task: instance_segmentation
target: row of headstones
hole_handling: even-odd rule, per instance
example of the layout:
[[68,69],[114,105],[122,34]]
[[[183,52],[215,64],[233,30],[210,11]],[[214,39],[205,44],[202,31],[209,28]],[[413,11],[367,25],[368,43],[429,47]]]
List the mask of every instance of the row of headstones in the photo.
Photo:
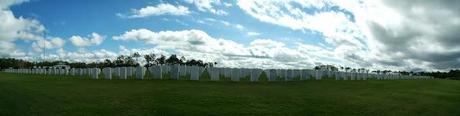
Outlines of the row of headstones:
[[227,68],[222,68],[210,67],[206,68],[197,66],[171,65],[164,65],[162,66],[154,66],[149,68],[141,67],[129,67],[103,68],[102,71],[98,68],[73,68],[68,70],[66,69],[8,69],[4,71],[9,72],[19,73],[42,74],[66,75],[79,76],[87,75],[94,79],[99,79],[99,75],[102,73],[104,75],[104,79],[112,79],[112,77],[118,77],[118,79],[127,79],[127,77],[133,76],[137,79],[144,79],[146,71],[150,72],[152,79],[163,79],[164,74],[170,74],[170,79],[177,80],[182,76],[190,75],[190,80],[199,80],[204,71],[207,70],[211,81],[219,81],[220,77],[229,78],[233,81],[240,81],[240,79],[249,76],[250,81],[258,81],[261,74],[264,73],[269,81],[278,81],[276,80],[291,81],[296,79],[303,80],[309,80],[311,79],[320,80],[324,77],[335,77],[336,80],[366,80],[370,78],[374,78],[380,80],[425,79],[432,79],[432,77],[418,76],[404,76],[397,74],[374,74],[364,73],[348,72],[328,71],[305,69],[268,69],[264,70],[260,69]]

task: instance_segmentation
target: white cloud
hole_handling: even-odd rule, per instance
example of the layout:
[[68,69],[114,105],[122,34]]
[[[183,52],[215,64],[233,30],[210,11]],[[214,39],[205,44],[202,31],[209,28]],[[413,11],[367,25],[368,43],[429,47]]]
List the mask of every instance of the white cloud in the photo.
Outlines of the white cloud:
[[257,32],[256,32],[247,32],[247,35],[252,36],[257,36],[261,34]]
[[56,53],[52,53],[48,54],[47,53],[46,60],[59,60],[73,62],[102,62],[106,59],[110,59],[112,60],[116,58],[119,54],[118,54],[114,52],[103,49],[96,50],[90,51],[83,49],[78,49],[78,50],[73,52],[69,51],[65,51],[65,50],[61,48],[56,50]]
[[217,6],[221,6],[223,5],[230,8],[231,4],[222,2],[221,0],[186,0],[187,3],[193,4],[197,7],[199,11],[205,12],[209,12],[218,15],[228,15],[228,12],[224,11],[224,10],[214,8]]
[[40,39],[32,43],[31,46],[32,47],[34,51],[38,52],[42,52],[43,49],[46,48],[44,49],[49,49],[62,48],[64,46],[65,42],[64,40],[58,37],[51,37],[53,38],[44,39]]
[[[334,55],[341,58],[344,64],[383,69],[403,69],[422,68],[427,70],[436,69],[458,68],[460,65],[451,65],[454,64],[459,64],[460,48],[457,44],[460,37],[456,33],[460,28],[459,2],[454,2],[445,0],[433,1],[426,0],[401,2],[392,0],[360,1],[358,0],[345,1],[341,0],[332,0],[328,1],[322,0],[313,1],[303,0],[268,1],[248,0],[239,0],[237,4],[241,9],[251,16],[263,22],[269,23],[300,31],[309,30],[320,32],[324,37],[325,42],[332,46]],[[304,8],[313,9],[315,12],[306,12]],[[333,6],[337,10],[332,10]]]
[[73,36],[69,39],[72,43],[74,45],[80,47],[88,46],[99,45],[104,41],[105,37],[106,36],[102,36],[97,33],[95,33],[93,32],[89,38],[78,36]]
[[[139,9],[134,9],[133,11],[133,15],[129,16],[129,18],[139,18],[151,16],[166,15],[175,15],[179,16],[182,15],[186,15],[190,14],[190,12],[187,7],[179,5],[175,6],[171,4],[166,3],[162,3],[155,6],[147,6],[143,8]],[[122,14],[116,14],[119,16],[125,16]]]
[[236,24],[235,27],[238,29],[243,30],[245,27],[240,24]]
[[[346,55],[337,55],[343,58],[357,51],[364,51],[367,47],[365,43],[363,35],[356,24],[351,19],[349,15],[343,12],[333,11],[334,10],[320,11],[328,6],[333,6],[334,1],[295,1],[291,0],[279,1],[269,1],[247,0],[239,0],[237,4],[241,9],[251,16],[261,21],[289,28],[295,30],[305,31],[308,30],[319,32],[324,36],[325,41],[335,48],[353,48],[351,49],[335,50],[342,53],[334,53],[337,54],[348,54]],[[315,9],[319,11],[313,13],[305,12],[304,8]],[[367,60],[364,57],[363,60]],[[325,60],[326,63],[329,60]]]
[[[208,35],[207,33],[200,30],[165,31],[155,32],[145,29],[134,29],[117,36],[112,37],[116,40],[129,41],[142,41],[146,43],[154,45],[154,49],[161,51],[168,51],[169,54],[176,54],[190,58],[199,59],[206,61],[218,62],[220,66],[232,67],[261,68],[309,68],[313,67],[315,62],[314,58],[319,59],[321,58],[316,58],[315,54],[309,54],[310,56],[303,54],[304,50],[310,49],[303,46],[302,50],[300,45],[296,46],[299,48],[288,48],[284,43],[267,39],[256,39],[247,46],[230,40],[219,38],[214,38]],[[313,51],[318,49],[311,49]]]
[[0,23],[0,37],[0,56],[7,56],[16,57],[19,55],[24,55],[26,54],[15,45],[15,41],[19,40],[32,41],[36,41],[41,39],[41,36],[45,29],[43,25],[41,25],[39,21],[31,19],[27,19],[22,17],[18,17],[14,16],[13,12],[9,8],[10,6],[22,3],[28,0],[2,0],[0,3]]
[[[221,24],[225,26],[235,28],[240,30],[244,30],[246,28],[243,25],[239,24],[233,24],[227,21],[217,19],[213,18],[205,18],[202,20],[197,20],[198,23],[210,25],[215,24]],[[206,24],[205,22],[206,20]]]
[[13,5],[22,3],[27,1],[29,0],[3,0],[1,1],[0,2],[0,10],[9,9],[10,6]]

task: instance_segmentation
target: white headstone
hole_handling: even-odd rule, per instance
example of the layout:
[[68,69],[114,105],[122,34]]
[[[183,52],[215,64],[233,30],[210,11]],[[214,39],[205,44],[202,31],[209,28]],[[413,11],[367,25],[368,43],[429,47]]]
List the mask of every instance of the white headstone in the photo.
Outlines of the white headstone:
[[232,69],[230,68],[224,68],[224,73],[225,71],[224,76],[224,77],[229,78],[231,78]]
[[314,73],[313,70],[309,69],[305,69],[304,76],[306,80],[310,80]]
[[200,73],[201,75],[200,70],[198,66],[190,66],[191,70],[191,75],[190,80],[199,80],[200,75]]
[[171,73],[170,71],[170,73],[171,79],[175,80],[179,80],[179,74],[180,76],[179,71],[180,73],[179,69],[180,71],[179,66],[177,63],[176,65],[174,65],[170,66]]
[[240,80],[240,76],[241,70],[237,68],[232,68],[230,69],[231,71],[231,80],[234,81],[239,81]]
[[109,67],[107,67],[103,69],[103,72],[105,79],[111,80],[112,79],[112,75],[111,68]]
[[98,68],[91,68],[91,72],[92,76],[91,74],[92,79],[98,79],[98,74],[99,76],[98,72]]
[[60,69],[59,73],[60,71],[60,75],[65,75],[66,74],[66,70],[65,72],[66,69]]
[[132,67],[125,67],[126,73],[125,73],[127,77],[127,78],[131,76],[132,76],[133,72],[133,71]]
[[300,69],[295,69],[294,72],[294,78],[302,78],[302,73]]
[[207,69],[210,77],[212,81],[219,81],[219,75],[220,69],[218,68],[211,67]]
[[339,71],[335,71],[333,72],[334,74],[335,80],[341,80],[340,76],[340,72]]
[[265,70],[265,72],[267,76],[269,81],[276,81],[277,79],[276,69],[268,69],[270,70]]
[[152,70],[150,71],[153,75],[153,79],[162,79],[162,68],[159,66],[154,66],[150,68]]
[[116,74],[115,75],[120,78],[121,76],[122,68],[120,67],[116,67],[116,71],[115,72]]
[[259,79],[260,75],[262,71],[261,69],[248,69],[251,70],[251,77],[250,75],[251,79],[250,78],[251,82],[257,82]]
[[180,73],[180,76],[186,76],[187,74],[187,70],[186,65],[181,65],[179,69]]
[[136,68],[136,79],[142,80],[143,78],[144,80],[145,68],[146,67],[139,66],[137,67]]
[[315,79],[317,80],[321,80],[322,76],[322,71],[319,70],[315,70]]
[[127,79],[127,72],[128,74],[127,70],[128,72],[128,67],[121,67],[121,69],[120,67],[118,71],[120,71],[119,74],[120,74],[119,79]]

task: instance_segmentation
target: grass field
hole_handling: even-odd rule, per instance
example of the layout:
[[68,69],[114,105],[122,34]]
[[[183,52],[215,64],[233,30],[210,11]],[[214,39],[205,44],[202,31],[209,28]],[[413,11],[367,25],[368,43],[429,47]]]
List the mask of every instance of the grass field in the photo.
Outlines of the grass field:
[[5,73],[0,73],[0,116],[27,115],[61,116],[78,115],[208,115],[312,115],[418,115],[435,116],[460,115],[460,81],[446,80],[390,80],[346,81],[324,80],[319,81],[277,82],[272,83],[230,82],[191,81],[181,80],[177,81],[169,80],[93,80],[86,78],[69,78],[57,76],[52,76],[45,78],[41,75],[25,75]]

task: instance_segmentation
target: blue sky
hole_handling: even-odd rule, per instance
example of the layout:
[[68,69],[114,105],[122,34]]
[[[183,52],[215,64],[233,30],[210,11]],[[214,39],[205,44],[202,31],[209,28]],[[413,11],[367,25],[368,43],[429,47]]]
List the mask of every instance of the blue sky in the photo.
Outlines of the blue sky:
[[[118,55],[127,55],[136,52],[143,54],[152,53],[169,55],[174,54],[209,61],[218,62],[219,66],[228,67],[271,68],[310,68],[316,65],[323,64],[380,69],[390,68],[402,70],[444,70],[460,67],[455,64],[460,62],[460,49],[452,48],[452,41],[457,41],[459,36],[453,36],[450,31],[432,33],[432,30],[459,28],[459,21],[456,8],[442,1],[433,5],[423,1],[416,1],[410,4],[399,3],[391,0],[365,1],[358,0],[346,1],[325,0],[311,1],[298,0],[276,1],[270,1],[236,0],[232,1],[210,0],[159,1],[143,0],[38,0],[4,0],[0,5],[2,12],[0,19],[7,23],[0,24],[1,49],[0,55],[4,57],[13,57],[34,60],[44,60],[42,48],[46,47],[48,60],[61,60],[90,62],[114,58]],[[440,17],[439,14],[447,17],[437,28],[431,25],[440,23],[435,18]],[[425,10],[440,6],[444,7],[437,12]],[[444,58],[434,58],[434,54]],[[428,50],[422,50],[418,48],[431,48]]]
[[[165,2],[159,1],[141,0],[133,2],[124,0],[104,1],[85,0],[81,1],[66,1],[44,0],[37,0],[23,4],[14,6],[10,9],[18,16],[22,16],[26,18],[32,18],[38,20],[46,27],[48,36],[55,36],[65,38],[69,38],[75,35],[85,36],[95,32],[109,37],[99,46],[88,47],[88,50],[104,48],[117,50],[119,45],[128,47],[151,47],[151,45],[142,45],[142,42],[132,42],[112,41],[109,36],[114,36],[122,33],[128,30],[141,28],[145,28],[153,31],[172,30],[183,30],[194,29],[203,30],[213,37],[219,37],[233,40],[246,45],[255,38],[246,34],[250,32],[260,33],[257,38],[271,38],[276,40],[285,42],[289,44],[293,42],[314,43],[322,42],[320,35],[318,33],[304,32],[261,22],[249,16],[236,6],[229,7],[221,6],[216,8],[221,8],[229,12],[229,15],[217,15],[205,12],[199,12],[194,5],[181,1],[173,1]],[[123,18],[117,15],[117,13],[128,15],[135,9],[139,9],[148,6],[154,6],[159,4],[163,4],[182,5],[188,7],[192,13],[189,15],[181,16],[167,15],[151,16],[133,19]],[[206,19],[214,19],[220,21],[225,21],[233,25],[242,25],[245,29],[239,29],[235,27],[227,26],[223,23],[206,21]],[[76,50],[76,46],[65,46],[65,50]],[[202,20],[211,24],[202,24],[197,21]],[[230,1],[229,4],[236,4]]]

